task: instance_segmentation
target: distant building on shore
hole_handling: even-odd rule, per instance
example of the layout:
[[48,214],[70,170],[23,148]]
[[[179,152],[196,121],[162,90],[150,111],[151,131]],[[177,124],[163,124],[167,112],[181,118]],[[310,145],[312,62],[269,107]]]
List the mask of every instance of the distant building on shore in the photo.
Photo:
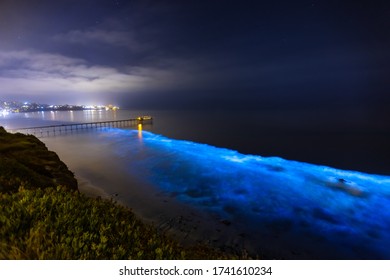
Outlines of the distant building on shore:
[[54,105],[44,104],[25,102],[24,103],[20,102],[10,101],[12,102],[4,101],[0,101],[0,110],[2,114],[15,113],[27,112],[50,111],[67,111],[90,110],[117,110],[120,108],[111,104],[107,105],[95,105],[91,106],[83,105],[67,105],[69,104],[61,105]]

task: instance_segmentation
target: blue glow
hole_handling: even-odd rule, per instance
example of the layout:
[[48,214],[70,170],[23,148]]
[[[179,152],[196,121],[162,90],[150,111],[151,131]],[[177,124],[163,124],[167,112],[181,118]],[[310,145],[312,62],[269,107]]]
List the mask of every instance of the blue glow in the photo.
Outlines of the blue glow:
[[264,157],[252,155],[244,155],[232,150],[186,141],[171,139],[142,130],[129,130],[111,129],[103,136],[114,139],[118,155],[123,158],[130,158],[128,172],[144,174],[145,179],[168,195],[202,210],[212,213],[234,225],[238,225],[249,235],[256,235],[266,243],[287,247],[292,251],[300,250],[304,251],[303,256],[315,256],[321,258],[380,259],[390,259],[390,177],[343,170],[273,157]]

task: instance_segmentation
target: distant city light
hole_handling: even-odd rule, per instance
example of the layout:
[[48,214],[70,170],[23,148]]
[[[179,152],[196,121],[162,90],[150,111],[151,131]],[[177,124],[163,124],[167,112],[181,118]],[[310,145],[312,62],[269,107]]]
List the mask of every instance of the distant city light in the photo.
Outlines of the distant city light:
[[47,104],[40,104],[33,102],[23,102],[23,103],[12,101],[11,102],[7,101],[0,101],[0,114],[3,115],[11,113],[25,112],[48,111],[63,111],[86,110],[97,110],[101,111],[106,110],[118,110],[119,107],[111,104],[107,105],[71,105],[67,104],[63,105]]

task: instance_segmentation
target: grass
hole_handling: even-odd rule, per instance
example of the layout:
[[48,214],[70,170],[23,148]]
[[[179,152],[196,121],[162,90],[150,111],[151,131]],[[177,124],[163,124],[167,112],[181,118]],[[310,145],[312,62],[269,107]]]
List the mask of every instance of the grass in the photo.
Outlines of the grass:
[[127,208],[108,200],[90,198],[76,191],[71,191],[62,187],[30,190],[22,189],[15,193],[9,194],[4,193],[0,195],[0,259],[7,259],[160,259],[192,259],[227,258],[228,256],[210,248],[202,247],[184,248],[152,226],[144,224]]

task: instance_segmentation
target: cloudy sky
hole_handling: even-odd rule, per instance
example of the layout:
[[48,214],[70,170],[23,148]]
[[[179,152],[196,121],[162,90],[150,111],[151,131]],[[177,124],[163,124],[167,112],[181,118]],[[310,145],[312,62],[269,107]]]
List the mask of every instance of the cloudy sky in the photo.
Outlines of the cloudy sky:
[[124,107],[173,109],[171,108],[192,109],[206,108],[215,109],[287,109],[335,107],[346,108],[364,108],[373,112],[386,112],[390,103],[390,5],[385,1],[241,1],[216,0],[156,1],[138,0],[0,0],[0,99],[77,104],[96,103],[112,103]]

